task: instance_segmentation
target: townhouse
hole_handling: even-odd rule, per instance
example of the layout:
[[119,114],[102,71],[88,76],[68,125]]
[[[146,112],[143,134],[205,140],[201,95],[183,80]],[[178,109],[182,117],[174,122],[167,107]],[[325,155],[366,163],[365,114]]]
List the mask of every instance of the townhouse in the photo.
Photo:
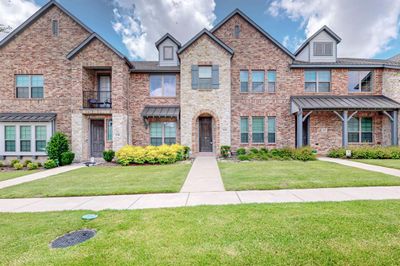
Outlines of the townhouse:
[[307,145],[324,154],[331,148],[352,145],[398,145],[398,113],[400,97],[400,63],[395,60],[344,58],[336,57],[341,38],[325,26],[304,42],[294,55],[240,10],[235,10],[210,30],[204,29],[183,45],[168,32],[155,43],[159,54],[158,61],[130,61],[100,36],[89,28],[56,1],[50,1],[0,42],[0,156],[4,159],[27,157],[41,158],[46,156],[45,146],[54,131],[62,131],[68,135],[77,160],[87,160],[91,157],[100,157],[104,149],[117,150],[126,144],[141,145],[156,145],[178,143],[189,146],[194,154],[201,152],[218,153],[221,145],[230,145],[234,151],[240,147],[299,147]]

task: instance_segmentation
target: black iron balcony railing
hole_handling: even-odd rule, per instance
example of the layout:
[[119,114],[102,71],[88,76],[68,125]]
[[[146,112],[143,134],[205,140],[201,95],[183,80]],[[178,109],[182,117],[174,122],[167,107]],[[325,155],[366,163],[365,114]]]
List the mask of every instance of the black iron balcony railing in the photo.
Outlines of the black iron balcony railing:
[[111,91],[83,91],[83,108],[112,108],[112,104]]

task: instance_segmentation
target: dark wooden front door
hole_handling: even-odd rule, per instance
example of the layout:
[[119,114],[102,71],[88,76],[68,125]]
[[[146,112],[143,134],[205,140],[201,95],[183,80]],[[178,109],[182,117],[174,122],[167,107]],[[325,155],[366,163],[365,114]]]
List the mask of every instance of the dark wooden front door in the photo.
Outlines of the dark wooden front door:
[[199,151],[202,152],[212,152],[213,150],[212,128],[212,118],[210,117],[200,117],[199,120]]
[[102,154],[104,150],[104,120],[91,120],[91,156],[94,157],[102,157]]

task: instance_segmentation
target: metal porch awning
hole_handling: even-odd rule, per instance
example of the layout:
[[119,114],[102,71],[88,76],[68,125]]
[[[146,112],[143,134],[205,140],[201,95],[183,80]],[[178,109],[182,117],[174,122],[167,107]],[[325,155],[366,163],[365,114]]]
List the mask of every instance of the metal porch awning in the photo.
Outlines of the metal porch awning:
[[149,118],[175,118],[179,121],[180,111],[180,107],[178,106],[145,106],[142,112],[142,116],[144,120],[146,127],[147,127]]
[[346,110],[356,110],[360,111],[365,110],[390,111],[400,109],[400,103],[397,102],[387,97],[379,95],[378,96],[366,95],[334,96],[309,96],[291,96],[291,113],[296,113],[302,110],[329,110],[333,111]]
[[49,122],[55,120],[56,116],[56,113],[0,113],[0,122]]

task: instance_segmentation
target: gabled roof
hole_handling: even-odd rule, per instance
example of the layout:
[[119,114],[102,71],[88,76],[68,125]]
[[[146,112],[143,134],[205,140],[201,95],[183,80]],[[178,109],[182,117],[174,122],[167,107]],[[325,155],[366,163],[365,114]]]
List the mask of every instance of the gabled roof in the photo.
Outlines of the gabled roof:
[[10,41],[14,36],[21,32],[35,21],[43,14],[49,9],[53,6],[55,6],[62,10],[65,13],[70,17],[78,24],[90,33],[93,33],[93,31],[77,18],[73,15],[60,4],[55,0],[51,0],[41,8],[23,23],[6,36],[4,39],[0,41],[0,47],[4,45]]
[[171,34],[167,33],[165,35],[158,40],[155,44],[158,50],[159,45],[167,39],[169,38],[169,39],[175,43],[178,47],[179,48],[181,47],[181,43],[174,38]]
[[229,54],[233,55],[234,52],[233,49],[228,46],[219,39],[209,31],[207,29],[203,29],[184,45],[178,50],[178,54],[182,53],[187,48],[198,39],[205,34],[206,35],[228,52]]
[[309,62],[296,60],[289,66],[292,68],[383,68],[400,69],[400,62],[386,59],[376,59],[354,58],[337,58],[336,62]]
[[91,35],[82,42],[70,52],[67,55],[67,59],[71,60],[72,59],[85,47],[89,44],[92,40],[97,39],[110,49],[115,53],[128,64],[129,67],[133,67],[131,63],[128,59],[127,57],[126,57],[105,40],[97,34],[96,33],[92,33]]
[[337,43],[340,43],[341,39],[341,38],[328,27],[325,25],[321,28],[311,36],[296,50],[295,54],[296,56],[305,48],[308,43],[323,31],[324,31],[328,34],[334,39],[335,39]]
[[274,38],[269,34],[249,17],[239,9],[236,9],[233,11],[221,21],[211,29],[211,33],[213,33],[235,15],[237,14],[241,16],[241,17],[255,28],[268,39],[271,41],[290,57],[294,59],[295,57],[290,51]]

